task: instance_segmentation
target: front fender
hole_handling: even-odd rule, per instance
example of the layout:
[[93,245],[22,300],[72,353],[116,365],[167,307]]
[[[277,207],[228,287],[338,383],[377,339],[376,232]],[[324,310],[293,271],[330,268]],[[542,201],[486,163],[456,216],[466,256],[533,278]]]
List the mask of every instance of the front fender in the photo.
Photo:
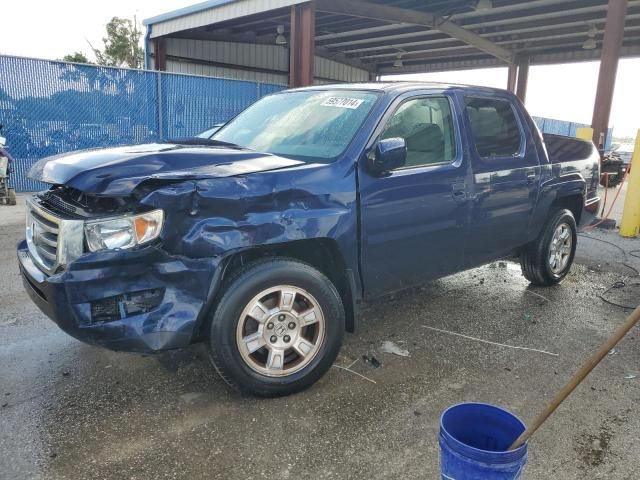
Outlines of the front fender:
[[304,177],[293,180],[285,173],[213,179],[168,186],[158,189],[147,196],[142,203],[165,210],[165,223],[162,234],[163,247],[171,252],[192,258],[217,257],[245,248],[320,238],[344,239],[355,238],[355,181],[349,179],[342,182],[335,182],[321,169],[309,169],[308,176],[312,177],[313,181]]
[[319,241],[330,240],[334,248],[332,256],[342,260],[341,270],[350,273],[354,296],[359,296],[361,286],[358,262],[358,231],[355,170],[351,164],[308,165],[303,167],[243,176],[201,180],[163,186],[146,195],[141,201],[151,207],[164,209],[165,222],[161,236],[163,250],[189,258],[214,258],[219,266],[210,286],[207,304],[200,316],[205,315],[215,300],[228,260],[236,253],[265,247],[286,256],[288,245],[304,245],[314,253]]

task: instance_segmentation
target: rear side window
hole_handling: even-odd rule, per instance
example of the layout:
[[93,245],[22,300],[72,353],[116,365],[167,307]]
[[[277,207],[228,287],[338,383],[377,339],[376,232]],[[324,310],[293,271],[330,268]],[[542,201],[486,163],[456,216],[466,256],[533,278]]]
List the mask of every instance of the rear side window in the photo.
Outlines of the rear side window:
[[478,153],[482,158],[517,156],[520,151],[522,135],[511,104],[507,101],[481,98],[467,97],[465,101],[467,114],[470,121],[473,139]]

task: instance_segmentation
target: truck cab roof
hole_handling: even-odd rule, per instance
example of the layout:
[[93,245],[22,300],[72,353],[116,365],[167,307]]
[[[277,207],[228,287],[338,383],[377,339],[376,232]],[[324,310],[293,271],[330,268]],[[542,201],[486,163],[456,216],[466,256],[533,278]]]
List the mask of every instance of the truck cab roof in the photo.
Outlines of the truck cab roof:
[[331,84],[317,85],[289,90],[288,91],[323,90],[355,90],[376,91],[399,94],[417,90],[432,90],[436,91],[451,90],[459,90],[466,91],[470,93],[478,93],[500,95],[513,95],[505,89],[479,86],[439,82],[411,81],[383,81],[381,82],[364,82]]

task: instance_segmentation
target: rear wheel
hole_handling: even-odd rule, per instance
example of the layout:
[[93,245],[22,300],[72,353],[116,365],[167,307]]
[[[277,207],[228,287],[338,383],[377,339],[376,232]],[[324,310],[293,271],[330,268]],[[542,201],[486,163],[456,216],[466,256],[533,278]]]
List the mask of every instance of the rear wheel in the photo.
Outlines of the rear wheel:
[[229,385],[244,392],[261,396],[274,396],[290,394],[308,387],[320,378],[333,363],[339,351],[344,330],[344,310],[339,294],[327,277],[309,265],[290,259],[271,259],[250,264],[231,278],[212,318],[208,344],[211,361],[216,369]]
[[523,275],[533,284],[544,286],[549,286],[559,283],[569,272],[574,259],[577,241],[577,229],[575,219],[571,211],[565,209],[557,211],[551,215],[539,237],[536,241],[528,245],[523,251],[520,258]]

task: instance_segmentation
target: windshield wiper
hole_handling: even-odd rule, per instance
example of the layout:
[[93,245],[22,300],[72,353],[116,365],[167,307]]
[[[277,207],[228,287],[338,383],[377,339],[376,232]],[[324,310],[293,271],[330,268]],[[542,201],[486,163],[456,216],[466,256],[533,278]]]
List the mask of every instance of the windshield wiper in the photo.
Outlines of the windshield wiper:
[[162,143],[184,145],[207,146],[214,146],[225,147],[234,149],[249,150],[249,149],[233,143],[210,139],[205,138],[193,137],[187,137],[189,138],[169,139]]

